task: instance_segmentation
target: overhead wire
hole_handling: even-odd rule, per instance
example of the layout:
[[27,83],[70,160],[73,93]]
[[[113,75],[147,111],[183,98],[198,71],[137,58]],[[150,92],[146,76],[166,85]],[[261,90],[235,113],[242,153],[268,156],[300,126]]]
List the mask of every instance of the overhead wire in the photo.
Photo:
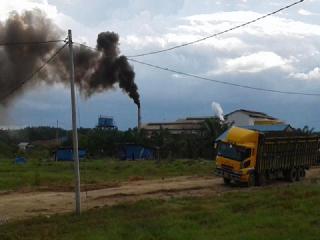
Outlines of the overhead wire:
[[4,101],[11,95],[25,84],[29,81],[37,74],[43,69],[47,66],[46,65],[50,63],[66,46],[68,44],[66,43],[62,46],[49,57],[41,66],[31,73],[29,77],[28,77],[17,86],[14,88],[10,90],[10,92],[1,99],[0,102]]
[[157,54],[173,50],[190,45],[195,44],[200,42],[232,31],[251,24],[268,17],[272,15],[276,14],[282,11],[290,8],[294,6],[303,2],[305,0],[300,0],[291,4],[269,13],[257,18],[239,25],[233,27],[228,29],[211,35],[192,41],[182,44],[167,48],[159,50],[156,50],[139,54],[133,55],[128,55],[127,57],[133,58],[151,55]]
[[[170,72],[190,77],[198,79],[215,83],[220,84],[227,85],[235,87],[243,88],[253,90],[267,92],[294,95],[313,96],[320,97],[320,93],[309,93],[305,92],[289,91],[285,91],[273,89],[257,87],[229,82],[210,78],[204,77],[194,74],[184,72],[166,67],[164,67],[157,65],[141,61],[128,57],[129,61],[137,63],[143,65],[164,71]],[[95,51],[100,51],[92,47],[88,46],[84,44],[81,44],[81,46],[86,47]],[[78,44],[80,43],[75,43]]]
[[[236,26],[231,28],[197,40],[178,45],[168,48],[139,54],[126,56],[129,58],[132,58],[144,56],[151,55],[173,50],[179,48],[183,47],[203,41],[234,30],[248,25],[275,14],[303,2],[305,0],[300,0],[267,14],[247,22]],[[276,92],[290,94],[295,94],[316,96],[320,94],[314,94],[294,92],[290,92],[274,90],[254,87],[237,84],[205,78],[191,74],[181,72],[176,70],[165,68],[147,63],[141,62],[135,60],[135,62],[146,65],[152,67],[168,71],[179,73],[179,74],[197,78],[204,80],[212,81],[223,84],[246,88],[263,91]],[[48,60],[35,71],[24,81],[18,86],[11,91],[3,98],[0,101],[4,100],[19,88],[23,86],[27,82],[31,79],[40,71],[54,58],[58,55],[61,50],[65,47],[67,43],[65,43],[62,47],[57,50]],[[62,40],[35,41],[26,42],[28,41],[20,42],[0,42],[0,46],[30,45],[46,44],[53,43],[62,42],[66,42],[66,39]],[[74,42],[77,44],[84,47],[97,51],[97,48],[90,47],[84,44]],[[134,61],[134,59],[129,60]]]
[[137,63],[157,69],[164,71],[171,72],[177,74],[186,76],[215,83],[220,84],[227,85],[235,87],[243,88],[253,90],[260,91],[283,94],[296,95],[313,96],[320,97],[320,93],[309,93],[303,92],[289,91],[285,91],[273,89],[264,88],[251,86],[228,82],[205,77],[180,71],[166,67],[164,67],[144,62],[129,58],[127,60]]
[[[269,13],[257,18],[244,23],[233,27],[222,31],[202,38],[182,44],[181,44],[171,47],[159,50],[156,50],[148,52],[138,54],[134,55],[126,55],[127,57],[132,58],[140,57],[145,56],[152,55],[169,51],[177,49],[183,47],[201,42],[206,40],[232,31],[251,24],[268,17],[272,15],[274,15],[282,11],[290,8],[294,6],[303,2],[305,0],[300,0],[285,6],[279,9]],[[97,48],[92,47],[82,43],[76,42],[73,43],[80,45],[79,46],[87,48],[92,50],[97,52]]]

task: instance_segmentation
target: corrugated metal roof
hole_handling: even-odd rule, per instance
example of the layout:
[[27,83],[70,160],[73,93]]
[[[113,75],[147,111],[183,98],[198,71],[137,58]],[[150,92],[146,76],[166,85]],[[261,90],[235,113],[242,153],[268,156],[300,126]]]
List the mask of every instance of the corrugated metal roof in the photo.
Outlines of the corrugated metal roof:
[[236,110],[225,115],[225,117],[227,117],[232,114],[238,112],[242,112],[246,114],[251,117],[258,118],[263,118],[276,120],[277,119],[265,113],[261,112],[254,111],[243,109],[239,109],[237,110]]
[[[292,128],[290,124],[277,124],[273,125],[260,125],[246,126],[242,126],[239,128],[243,128],[256,131],[263,133],[272,132],[281,132],[286,131],[289,129],[293,130],[295,128]],[[227,130],[219,136],[216,140],[217,141],[225,141],[227,137],[227,135],[231,128],[230,128]]]
[[261,132],[274,132],[285,131],[289,129],[294,129],[288,124],[275,124],[273,125],[262,125],[244,126],[240,126],[240,127]]

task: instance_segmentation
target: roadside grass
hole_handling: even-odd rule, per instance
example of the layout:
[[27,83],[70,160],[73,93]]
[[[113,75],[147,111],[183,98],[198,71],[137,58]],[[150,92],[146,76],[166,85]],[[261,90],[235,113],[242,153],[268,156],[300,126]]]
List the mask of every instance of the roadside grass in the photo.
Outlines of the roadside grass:
[[[212,175],[214,165],[214,161],[202,160],[183,160],[167,161],[163,160],[158,162],[149,160],[141,161],[123,161],[108,159],[84,161],[80,163],[81,178],[82,186],[88,190],[101,187],[112,186],[122,181],[138,180],[145,179],[153,179],[167,177],[193,175],[197,175],[201,176]],[[25,164],[15,164],[11,161],[5,160],[0,160],[0,190],[27,190],[31,189],[46,190],[57,190],[66,191],[74,189],[74,175],[72,162],[46,162],[38,160],[32,160]]]
[[57,239],[98,240],[106,239],[115,240],[120,239],[187,240],[192,239],[238,240],[242,239],[251,240],[284,240],[319,239],[320,229],[320,183],[296,183],[289,186],[275,186],[271,188],[257,188],[246,191],[225,193],[219,196],[210,196],[199,198],[188,198],[164,200],[146,200],[135,203],[129,203],[111,207],[107,207],[88,211],[77,217],[71,214],[53,216],[49,218],[41,217],[19,222],[11,223],[0,226],[0,240],[18,240]]

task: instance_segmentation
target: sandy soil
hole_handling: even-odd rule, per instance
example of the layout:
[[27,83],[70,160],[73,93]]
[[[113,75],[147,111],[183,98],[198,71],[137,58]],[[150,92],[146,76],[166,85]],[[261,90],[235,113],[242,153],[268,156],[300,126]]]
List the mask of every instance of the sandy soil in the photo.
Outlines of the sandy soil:
[[[209,177],[186,176],[156,180],[142,180],[126,182],[118,186],[84,192],[81,193],[82,201],[82,210],[97,208],[104,206],[109,206],[125,202],[132,202],[147,198],[158,199],[165,199],[173,197],[198,196],[213,196],[228,191],[244,191],[248,189],[246,188],[223,186],[221,178]],[[40,215],[49,216],[53,214],[70,212],[74,210],[74,193],[70,192],[31,192],[27,193],[15,192],[15,193],[0,194],[0,224],[15,220],[24,219]],[[320,168],[310,170],[307,175],[307,179],[311,179],[320,176]],[[281,185],[286,183],[275,183]]]

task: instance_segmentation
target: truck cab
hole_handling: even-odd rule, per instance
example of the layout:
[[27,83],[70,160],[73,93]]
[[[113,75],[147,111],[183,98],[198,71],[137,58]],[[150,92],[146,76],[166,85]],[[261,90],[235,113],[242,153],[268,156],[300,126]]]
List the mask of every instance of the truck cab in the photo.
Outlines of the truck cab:
[[244,128],[232,127],[219,137],[216,142],[217,147],[216,166],[215,173],[223,178],[226,185],[232,181],[238,183],[245,183],[249,186],[260,185],[264,185],[267,180],[278,179],[284,179],[291,182],[302,180],[305,176],[306,172],[311,166],[319,165],[320,153],[320,136],[316,134],[303,134],[294,131],[288,132],[279,131],[273,132],[264,132],[251,130]]
[[218,139],[216,145],[217,149],[216,164],[215,174],[219,176],[223,177],[225,183],[227,184],[232,181],[238,183],[245,183],[249,185],[254,185],[255,180],[253,175],[255,168],[257,156],[257,149],[259,136],[258,132],[253,131],[236,127],[232,127],[226,132],[222,138]]

